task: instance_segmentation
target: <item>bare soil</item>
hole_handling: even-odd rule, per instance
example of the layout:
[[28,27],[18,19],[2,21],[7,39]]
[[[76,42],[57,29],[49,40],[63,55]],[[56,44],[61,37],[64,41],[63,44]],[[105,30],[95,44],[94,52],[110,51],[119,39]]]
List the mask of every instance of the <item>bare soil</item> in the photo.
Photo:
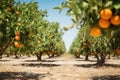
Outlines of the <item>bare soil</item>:
[[94,64],[96,63],[96,59],[92,56],[91,56],[89,61],[84,61],[84,56],[78,59],[73,58],[64,56],[59,57],[49,58],[46,56],[42,57],[43,61],[37,61],[35,56],[31,57],[27,57],[23,56],[25,57],[21,57],[18,59],[13,58],[15,57],[8,57],[10,58],[4,57],[2,58],[4,59],[0,59],[0,80],[120,80],[120,59],[118,58],[107,59],[105,65],[102,67],[96,67]]

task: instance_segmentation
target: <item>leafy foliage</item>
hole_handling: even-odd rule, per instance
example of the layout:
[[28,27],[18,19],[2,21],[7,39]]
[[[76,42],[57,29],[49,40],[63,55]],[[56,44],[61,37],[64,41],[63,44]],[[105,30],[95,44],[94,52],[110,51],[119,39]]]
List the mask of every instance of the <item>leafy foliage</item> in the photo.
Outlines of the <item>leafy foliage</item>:
[[[0,10],[0,45],[0,56],[6,51],[7,53],[11,53],[12,52],[16,54],[26,54],[28,55],[39,52],[47,52],[51,51],[56,53],[60,53],[60,54],[65,52],[65,47],[64,43],[62,39],[63,32],[62,31],[59,27],[59,23],[55,22],[50,23],[49,21],[44,19],[44,17],[47,17],[47,10],[39,10],[38,7],[38,3],[33,1],[27,3],[25,2],[21,3],[20,1],[16,2],[13,0],[8,0],[6,1],[1,1]],[[20,37],[18,38],[20,39],[16,39],[16,36]],[[16,33],[17,31],[18,33]],[[19,35],[17,34],[19,33]],[[20,47],[19,45],[20,43]]]

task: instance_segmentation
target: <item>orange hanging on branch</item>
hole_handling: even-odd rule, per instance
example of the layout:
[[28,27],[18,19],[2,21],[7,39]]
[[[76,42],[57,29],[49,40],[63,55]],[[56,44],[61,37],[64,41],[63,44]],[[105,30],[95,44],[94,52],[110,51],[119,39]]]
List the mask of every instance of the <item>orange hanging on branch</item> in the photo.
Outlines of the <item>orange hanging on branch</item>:
[[16,31],[15,34],[16,36],[20,36],[20,32],[18,31]]
[[15,40],[20,40],[20,36],[15,36]]
[[111,25],[110,24],[109,20],[99,19],[99,22],[98,23],[101,28],[107,28]]
[[94,27],[92,28],[91,28],[90,32],[91,36],[95,37],[99,37],[102,33],[101,29],[98,27]]
[[111,20],[110,20],[113,25],[120,25],[120,16],[118,15],[116,15],[112,17]]
[[107,8],[106,9],[102,9],[100,12],[100,17],[103,19],[107,20],[111,18],[112,16],[112,10],[111,10]]

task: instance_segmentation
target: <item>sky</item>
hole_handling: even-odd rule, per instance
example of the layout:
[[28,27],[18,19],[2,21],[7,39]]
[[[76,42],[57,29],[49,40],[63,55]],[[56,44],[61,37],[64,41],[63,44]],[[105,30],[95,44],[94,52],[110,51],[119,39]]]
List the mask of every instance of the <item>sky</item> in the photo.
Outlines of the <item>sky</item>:
[[[56,21],[54,22],[59,22],[60,23],[60,27],[63,28],[65,26],[70,26],[72,23],[70,16],[66,16],[66,10],[67,9],[63,10],[60,14],[58,10],[54,10],[53,7],[58,6],[60,6],[61,3],[67,1],[65,0],[35,0],[33,1],[38,2],[39,6],[39,9],[46,10],[47,10],[48,14],[48,16],[49,17],[45,18],[51,22]],[[71,29],[67,31],[65,31],[63,36],[62,37],[65,43],[65,44],[67,51],[68,51],[74,39],[75,38],[78,31],[76,28],[72,28],[74,29]],[[20,0],[22,2],[29,2],[32,0]],[[19,1],[19,0],[15,0],[18,1]]]

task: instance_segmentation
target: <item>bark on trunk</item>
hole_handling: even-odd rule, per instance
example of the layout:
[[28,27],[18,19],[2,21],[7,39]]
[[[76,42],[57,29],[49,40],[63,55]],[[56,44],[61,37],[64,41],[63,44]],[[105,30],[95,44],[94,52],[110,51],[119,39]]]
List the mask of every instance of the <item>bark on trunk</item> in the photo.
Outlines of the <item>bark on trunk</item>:
[[105,53],[100,53],[100,56],[96,55],[98,56],[96,65],[101,66],[103,66],[104,65],[107,54]]
[[17,54],[15,54],[15,58],[18,59],[19,58]]
[[89,54],[85,55],[85,61],[88,61],[89,59],[89,55],[87,55]]
[[7,53],[6,57],[10,57],[9,53]]
[[10,41],[12,42],[8,42],[5,46],[0,52],[0,53],[1,58],[3,54],[10,45],[14,42],[14,38]]
[[41,53],[36,53],[37,60],[40,61],[42,60],[41,56],[42,58],[42,53],[40,52]]
[[80,58],[80,55],[76,53],[75,56],[75,58]]
[[111,56],[109,52],[108,55],[108,59],[111,59]]

